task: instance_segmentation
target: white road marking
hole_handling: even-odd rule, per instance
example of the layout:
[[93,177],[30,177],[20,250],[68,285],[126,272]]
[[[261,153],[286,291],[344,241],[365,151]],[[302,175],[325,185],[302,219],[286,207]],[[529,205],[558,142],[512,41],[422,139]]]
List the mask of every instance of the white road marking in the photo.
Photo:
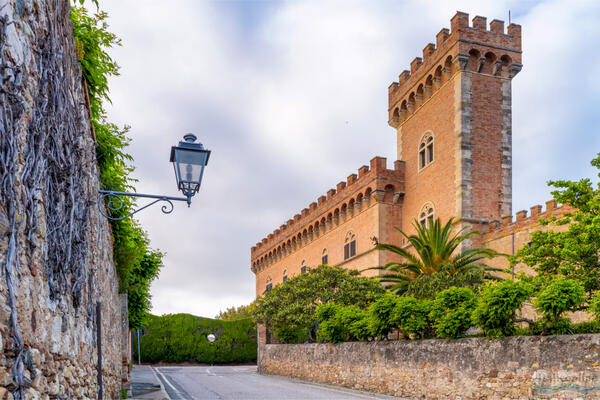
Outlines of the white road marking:
[[[183,394],[176,388],[171,384],[167,378],[160,370],[161,369],[156,369],[156,371],[163,379],[167,384],[175,393],[178,397],[183,397]],[[165,391],[166,393],[166,390]]]
[[[161,385],[161,389],[165,389],[164,388],[162,384],[162,383],[158,377],[156,371],[154,367],[151,367],[151,370],[156,379],[159,383]],[[162,390],[166,396],[167,400],[172,400],[169,395],[167,391],[166,390]]]

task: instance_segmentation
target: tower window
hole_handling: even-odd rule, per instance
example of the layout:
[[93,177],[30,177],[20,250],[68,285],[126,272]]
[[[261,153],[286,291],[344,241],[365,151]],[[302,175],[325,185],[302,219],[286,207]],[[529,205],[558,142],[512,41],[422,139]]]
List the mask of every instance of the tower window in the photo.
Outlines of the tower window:
[[282,282],[283,282],[287,281],[288,277],[287,275],[287,271],[285,268],[283,272]]
[[344,260],[348,259],[355,256],[356,254],[356,239],[355,235],[351,232],[349,232],[346,236],[346,237],[344,245]]
[[327,249],[324,249],[322,255],[322,257],[321,264],[326,265],[328,264],[328,254]]
[[272,290],[273,286],[272,279],[269,275],[266,280],[265,294]]
[[305,265],[305,261],[302,261],[301,272],[301,274],[306,274],[307,272],[307,266]]
[[427,133],[423,138],[419,146],[419,169],[422,169],[434,161],[434,142],[432,133]]
[[426,227],[433,223],[435,212],[432,204],[430,203],[426,203],[422,208],[420,213],[419,216],[419,223],[422,227]]

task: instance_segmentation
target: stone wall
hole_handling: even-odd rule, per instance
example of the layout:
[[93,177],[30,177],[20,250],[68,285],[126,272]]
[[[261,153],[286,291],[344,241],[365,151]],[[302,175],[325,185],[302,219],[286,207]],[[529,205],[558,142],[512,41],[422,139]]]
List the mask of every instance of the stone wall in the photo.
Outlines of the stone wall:
[[[101,325],[104,398],[119,399],[122,375],[123,326],[126,322],[118,292],[118,279],[112,256],[112,238],[108,222],[98,213],[96,202],[99,185],[95,151],[95,137],[89,121],[87,98],[75,49],[68,0],[0,0],[0,184],[0,399],[73,398],[97,398],[97,325]],[[99,301],[102,308],[100,321],[96,310]]]
[[331,344],[286,345],[280,344],[262,345],[260,351],[262,373],[282,375],[317,382],[376,392],[413,399],[530,399],[534,398],[573,399],[584,399],[600,398],[600,368],[599,364],[600,334],[538,337],[513,337],[493,340],[474,338],[461,339],[452,341],[444,340],[362,342]]

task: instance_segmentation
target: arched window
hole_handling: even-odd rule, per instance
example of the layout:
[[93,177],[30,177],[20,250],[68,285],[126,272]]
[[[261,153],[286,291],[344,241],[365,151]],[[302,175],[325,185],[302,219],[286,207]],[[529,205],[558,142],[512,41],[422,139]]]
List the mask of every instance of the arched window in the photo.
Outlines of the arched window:
[[268,276],[266,282],[266,286],[265,293],[267,293],[272,290],[273,285],[272,280],[270,276]]
[[423,137],[419,146],[419,169],[421,169],[433,162],[434,158],[434,139],[432,133],[426,133]]
[[284,269],[283,272],[282,282],[288,281],[287,280],[288,278],[287,273],[287,269]]
[[301,274],[303,274],[307,273],[307,268],[305,260],[303,260],[301,264]]
[[356,237],[353,232],[348,232],[348,233],[345,240],[344,247],[344,260],[348,259],[355,256],[356,254]]
[[430,203],[426,203],[422,208],[420,213],[419,216],[419,224],[423,227],[429,226],[433,221],[434,219],[435,213],[433,205]]
[[326,265],[328,264],[328,253],[327,249],[324,249],[322,253],[322,257],[321,264]]

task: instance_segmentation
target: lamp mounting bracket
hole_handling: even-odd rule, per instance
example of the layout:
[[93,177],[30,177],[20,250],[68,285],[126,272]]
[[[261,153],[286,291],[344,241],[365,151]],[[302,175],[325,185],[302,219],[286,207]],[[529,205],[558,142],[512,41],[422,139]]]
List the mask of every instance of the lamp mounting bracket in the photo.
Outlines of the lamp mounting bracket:
[[[168,214],[172,212],[174,208],[172,201],[183,201],[188,202],[188,208],[191,202],[191,197],[174,197],[168,196],[137,193],[122,192],[106,190],[99,190],[98,207],[100,213],[106,218],[110,220],[121,220],[129,217],[161,201],[167,203],[162,205],[161,210],[163,213]],[[112,211],[118,211],[123,208],[124,204],[122,196],[128,197],[145,198],[153,199],[155,200],[134,211],[124,216],[118,217],[113,217],[108,214]],[[107,215],[103,206],[104,199],[106,201],[106,205],[109,211]]]

